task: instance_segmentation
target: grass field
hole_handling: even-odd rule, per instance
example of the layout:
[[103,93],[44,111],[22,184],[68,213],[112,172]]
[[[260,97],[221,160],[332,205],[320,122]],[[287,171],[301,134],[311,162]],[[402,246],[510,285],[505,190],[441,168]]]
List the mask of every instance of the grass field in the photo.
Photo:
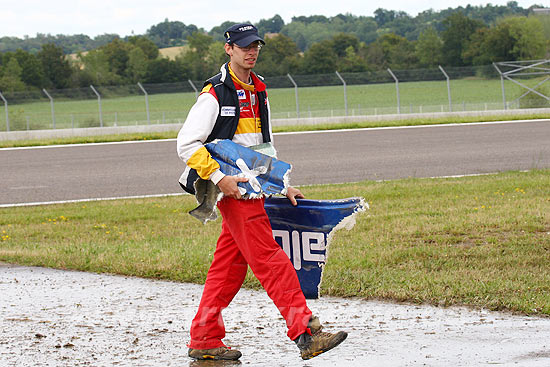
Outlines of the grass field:
[[[371,181],[342,185],[324,185],[301,187],[308,198],[327,199],[362,196],[370,203],[370,209],[359,216],[354,230],[338,232],[331,245],[321,290],[323,295],[350,296],[441,305],[467,305],[495,310],[508,310],[531,314],[550,315],[550,170],[536,170],[528,172],[512,172],[485,176],[439,179],[410,179],[380,182]],[[203,226],[186,213],[194,207],[194,198],[187,196],[64,204],[33,207],[0,208],[0,260],[14,263],[98,272],[105,272],[199,283],[204,281],[220,228],[219,220]],[[245,283],[246,287],[259,288],[258,282],[249,274]]]
[[[473,110],[491,110],[503,108],[500,80],[471,79],[451,80],[451,91],[453,103],[452,111]],[[371,115],[397,113],[397,100],[395,86],[392,82],[387,84],[351,85],[347,87],[348,115]],[[401,113],[443,112],[449,110],[446,82],[441,81],[399,83]],[[345,115],[344,102],[344,90],[342,86],[298,88],[300,117],[339,116]],[[144,95],[102,99],[102,117],[104,126],[143,124],[148,124]],[[56,128],[86,127],[99,126],[99,108],[97,99],[80,100],[60,100],[54,102]],[[150,123],[182,123],[195,100],[195,93],[149,94]],[[11,130],[40,129],[53,127],[50,102],[45,99],[39,102],[8,105]],[[294,89],[289,88],[269,89],[269,95],[273,118],[293,118],[297,115]],[[508,100],[521,92],[518,86],[508,83],[506,88]],[[0,131],[6,131],[6,120],[4,107],[0,107]]]

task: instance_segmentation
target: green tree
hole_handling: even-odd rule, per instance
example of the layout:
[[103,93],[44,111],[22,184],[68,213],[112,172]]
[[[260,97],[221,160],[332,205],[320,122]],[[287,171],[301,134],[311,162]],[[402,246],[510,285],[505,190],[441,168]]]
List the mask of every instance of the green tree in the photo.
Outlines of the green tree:
[[279,34],[266,40],[266,44],[261,50],[255,70],[260,74],[264,76],[272,76],[285,75],[296,69],[298,66],[299,51],[294,41],[290,38],[282,34]]
[[128,76],[127,73],[129,58],[129,52],[133,47],[128,43],[124,42],[117,38],[108,44],[99,48],[99,51],[103,52],[108,62],[110,71],[119,76],[124,80]]
[[462,57],[466,64],[477,65],[486,65],[495,62],[508,60],[512,60],[510,53],[513,43],[508,31],[504,28],[499,29],[481,28],[472,34],[466,48],[463,52]]
[[134,83],[142,81],[147,73],[148,63],[149,65],[149,59],[141,48],[137,47],[129,52],[128,68],[127,73]]
[[110,70],[110,64],[107,55],[102,50],[98,49],[89,52],[84,55],[79,53],[79,58],[81,62],[81,66],[77,72],[76,81],[80,87],[89,87],[90,84],[97,85],[114,85],[123,83],[123,78]]
[[45,76],[54,88],[60,89],[69,87],[73,71],[67,59],[63,53],[62,48],[52,44],[45,44],[37,55],[42,65]]
[[391,10],[387,10],[382,8],[377,8],[374,12],[375,17],[374,18],[379,27],[382,27],[388,23],[392,22],[396,17],[396,15],[395,11]]
[[294,21],[291,23],[284,26],[281,33],[291,38],[296,40],[297,45],[301,51],[305,51],[315,43],[331,39],[334,34],[325,22],[308,22]]
[[365,57],[368,67],[373,70],[382,70],[388,67],[388,63],[386,59],[386,56],[383,49],[381,44],[378,42],[374,42],[366,47]]
[[437,32],[433,27],[430,27],[421,33],[415,46],[416,55],[420,66],[430,68],[438,66],[442,63],[442,49],[443,43]]
[[22,73],[22,69],[15,57],[12,57],[5,65],[2,69],[0,75],[0,91],[5,92],[13,92],[22,91],[26,89],[25,83],[21,80]]
[[150,83],[161,83],[176,82],[180,81],[184,79],[184,72],[180,63],[164,58],[151,61],[148,65],[147,70],[145,77],[145,82]]
[[332,49],[330,41],[322,41],[314,44],[305,52],[302,67],[302,71],[307,74],[315,74],[334,73],[336,70],[337,64],[337,55]]
[[179,21],[170,21],[166,18],[164,21],[153,26],[146,31],[146,36],[154,42],[159,47],[169,47],[182,45],[187,37],[193,33],[200,31],[195,25],[186,25]]
[[542,23],[535,17],[511,17],[505,19],[498,24],[498,26],[509,26],[511,35],[515,42],[512,51],[512,55],[518,60],[539,59],[545,57],[545,38]]
[[345,72],[363,72],[368,70],[367,65],[364,59],[359,56],[353,46],[348,46],[345,56],[338,61],[338,71]]
[[224,42],[214,42],[210,44],[205,61],[208,68],[206,72],[209,74],[206,77],[214,75],[218,73],[221,65],[227,61],[228,57],[225,52],[224,46]]
[[483,27],[484,25],[481,21],[475,20],[469,18],[461,12],[456,12],[447,17],[443,22],[444,29],[441,35],[443,42],[442,52],[445,65],[452,66],[462,66],[466,65],[462,57],[463,53],[466,48],[472,34],[476,33],[476,30]]
[[203,33],[195,32],[187,38],[188,43],[190,48],[195,52],[202,55],[206,54],[210,46],[214,41],[212,37],[208,35]]
[[96,49],[109,43],[116,39],[120,38],[118,34],[109,34],[105,33],[107,34],[97,35],[93,40],[93,46],[91,47],[86,48],[86,50],[89,50]]
[[21,49],[20,49],[15,52],[9,52],[5,53],[3,58],[6,65],[9,62],[11,58],[15,58],[22,70],[20,77],[25,85],[40,88],[46,87],[47,83],[42,67],[41,63],[37,56]]
[[259,33],[262,37],[267,33],[279,33],[285,25],[284,21],[280,15],[277,14],[271,18],[267,19],[262,19],[256,24],[255,24],[258,29]]
[[339,33],[333,37],[331,42],[332,48],[338,57],[345,57],[348,53],[348,48],[352,46],[353,51],[357,53],[359,46],[359,39],[355,35],[343,33]]
[[484,65],[492,62],[526,60],[545,58],[545,40],[542,28],[538,19],[533,17],[509,17],[501,20],[494,27],[478,29],[472,36],[468,45],[463,54],[463,58],[475,65]]
[[225,52],[223,46],[224,42],[215,42],[213,38],[209,35],[197,32],[188,37],[189,49],[184,55],[177,60],[180,65],[184,66],[187,71],[189,78],[196,80],[203,80],[211,76],[216,73],[220,65],[220,59],[225,60]]
[[140,48],[143,52],[147,59],[150,60],[156,59],[159,55],[159,50],[154,42],[145,37],[139,36],[133,36],[128,38],[128,42],[135,47]]
[[391,33],[382,36],[369,46],[369,50],[367,53],[367,59],[369,63],[377,65],[381,69],[391,68],[398,69],[410,69],[417,66],[417,62],[414,45],[412,42],[401,36]]

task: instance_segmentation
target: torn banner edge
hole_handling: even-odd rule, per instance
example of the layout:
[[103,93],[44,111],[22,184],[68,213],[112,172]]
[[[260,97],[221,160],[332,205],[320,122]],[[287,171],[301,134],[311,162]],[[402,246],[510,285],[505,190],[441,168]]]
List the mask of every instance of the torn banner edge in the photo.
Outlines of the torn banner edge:
[[323,281],[324,272],[324,268],[328,260],[330,245],[334,236],[335,232],[336,232],[344,228],[349,231],[355,226],[356,222],[356,217],[359,213],[364,212],[368,209],[370,209],[370,207],[363,197],[355,197],[346,199],[338,200],[330,200],[326,202],[340,202],[352,199],[359,199],[359,203],[357,203],[352,213],[344,218],[336,225],[332,229],[328,234],[325,246],[326,249],[325,254],[325,262],[319,262],[318,264],[321,269],[321,274],[319,283],[317,286],[317,298],[321,297],[320,296],[320,291],[321,285]]

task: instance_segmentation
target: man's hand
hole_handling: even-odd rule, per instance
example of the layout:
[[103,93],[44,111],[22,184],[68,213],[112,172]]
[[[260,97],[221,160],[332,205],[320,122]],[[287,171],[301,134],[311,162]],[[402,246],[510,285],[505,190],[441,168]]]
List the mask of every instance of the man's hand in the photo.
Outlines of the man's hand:
[[288,187],[287,191],[286,196],[291,202],[293,206],[297,206],[297,203],[296,198],[300,198],[301,199],[305,198],[304,196],[299,189],[292,187]]
[[229,176],[227,175],[218,182],[218,186],[225,196],[230,197],[236,199],[241,199],[241,194],[237,186],[238,182],[247,182],[248,178],[233,176]]

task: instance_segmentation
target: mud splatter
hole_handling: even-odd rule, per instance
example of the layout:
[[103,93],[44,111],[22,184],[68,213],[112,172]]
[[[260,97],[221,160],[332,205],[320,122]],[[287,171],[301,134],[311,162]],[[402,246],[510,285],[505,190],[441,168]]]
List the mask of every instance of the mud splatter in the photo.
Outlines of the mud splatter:
[[202,290],[202,286],[136,278],[0,264],[0,366],[188,366],[199,367],[248,365],[253,366],[419,366],[463,366],[493,364],[528,366],[546,366],[550,364],[550,319],[518,316],[463,308],[442,308],[324,297],[309,302],[310,307],[321,319],[328,330],[347,330],[350,336],[341,346],[310,361],[301,361],[296,345],[286,338],[285,323],[264,292],[241,290],[224,314],[227,334],[225,342],[244,353],[239,362],[192,361],[186,356],[190,322],[196,311]]

